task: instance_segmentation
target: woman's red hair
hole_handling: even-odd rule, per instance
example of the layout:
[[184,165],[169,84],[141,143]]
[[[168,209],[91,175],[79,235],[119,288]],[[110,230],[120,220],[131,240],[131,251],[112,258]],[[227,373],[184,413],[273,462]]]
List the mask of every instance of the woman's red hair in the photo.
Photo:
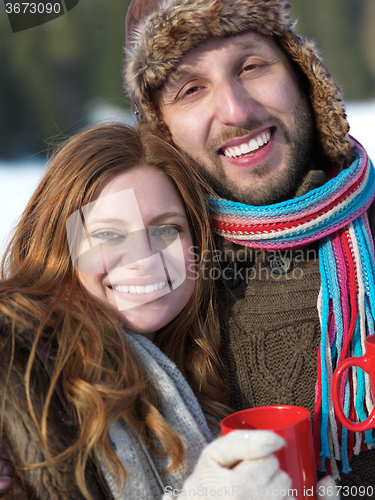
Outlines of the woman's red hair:
[[[12,331],[13,341],[26,332],[31,339],[32,346],[26,370],[25,383],[28,406],[45,452],[45,465],[76,456],[76,480],[85,498],[91,498],[85,482],[85,469],[89,459],[97,460],[97,452],[114,473],[121,466],[108,439],[109,426],[117,419],[123,418],[135,433],[156,453],[164,452],[171,457],[173,469],[183,460],[183,443],[157,410],[157,399],[152,382],[145,377],[142,368],[122,334],[123,323],[109,308],[90,299],[85,292],[72,265],[66,234],[66,222],[69,216],[91,200],[95,191],[107,177],[142,164],[147,164],[160,170],[172,180],[184,201],[198,256],[214,252],[208,211],[204,197],[198,185],[199,180],[191,167],[172,146],[146,129],[134,130],[123,124],[109,123],[85,130],[65,142],[51,159],[48,169],[31,198],[20,220],[3,261],[0,288],[0,320]],[[157,333],[155,341],[168,356],[175,361],[194,391],[204,411],[213,417],[220,418],[227,414],[227,392],[219,359],[219,329],[215,312],[213,281],[204,279],[210,275],[211,262],[199,257],[196,265],[197,277],[193,294],[187,306],[172,322]],[[57,386],[61,386],[64,398],[77,419],[80,432],[74,444],[56,456],[49,445],[48,424],[50,403]],[[37,349],[53,354],[53,369],[50,386],[46,390],[42,415],[36,415],[32,403],[30,378]],[[160,440],[163,450],[154,450],[153,436]],[[13,360],[8,360],[10,373]]]

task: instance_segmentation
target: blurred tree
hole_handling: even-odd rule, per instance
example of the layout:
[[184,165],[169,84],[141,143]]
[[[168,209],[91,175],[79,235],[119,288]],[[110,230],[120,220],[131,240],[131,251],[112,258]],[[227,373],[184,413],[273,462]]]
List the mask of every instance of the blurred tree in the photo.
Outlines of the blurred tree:
[[91,99],[99,99],[112,102],[118,106],[126,106],[127,104],[122,86],[121,73],[123,57],[124,31],[124,20],[129,1],[121,0],[81,0],[76,7],[58,19],[34,28],[13,34],[1,2],[0,7],[0,56],[1,64],[0,87],[0,156],[12,157],[46,150],[46,140],[61,133],[69,134],[86,124],[87,110],[87,102]]
[[299,18],[299,22],[297,26],[298,32],[307,38],[315,39],[321,55],[326,66],[343,90],[346,100],[365,99],[375,96],[374,78],[375,70],[370,68],[370,57],[374,58],[373,50],[375,46],[374,39],[374,29],[375,17],[374,0],[313,0],[291,0],[293,7],[292,12],[293,16]]
[[362,34],[362,38],[369,69],[371,74],[370,79],[371,91],[371,95],[374,96],[375,94],[375,31],[374,27],[375,17],[375,0],[365,0],[364,15],[364,20]]

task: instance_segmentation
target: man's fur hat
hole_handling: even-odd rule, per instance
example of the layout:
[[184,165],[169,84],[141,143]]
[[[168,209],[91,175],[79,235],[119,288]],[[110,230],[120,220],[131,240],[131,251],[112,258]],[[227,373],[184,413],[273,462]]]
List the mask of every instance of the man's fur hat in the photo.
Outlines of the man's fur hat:
[[152,96],[154,91],[161,88],[184,55],[191,49],[211,39],[238,35],[253,31],[265,36],[273,36],[279,44],[308,80],[307,92],[314,114],[318,140],[323,154],[336,164],[341,162],[351,149],[351,144],[348,136],[349,126],[347,122],[340,90],[318,56],[313,42],[304,39],[295,32],[295,23],[290,16],[291,5],[284,0],[133,0],[128,10],[126,20],[126,58],[124,74],[125,86],[133,103],[137,105],[144,117],[163,126],[162,118],[155,105]]

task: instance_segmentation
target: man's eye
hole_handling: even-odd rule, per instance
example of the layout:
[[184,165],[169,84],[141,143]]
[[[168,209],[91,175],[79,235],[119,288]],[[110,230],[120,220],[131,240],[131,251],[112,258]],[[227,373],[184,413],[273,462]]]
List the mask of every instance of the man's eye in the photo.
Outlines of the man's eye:
[[259,67],[259,64],[249,64],[245,66],[244,67],[242,71],[250,71],[255,69]]
[[181,88],[176,97],[176,100],[185,98],[193,95],[203,88],[199,85],[190,86],[190,87],[186,85],[185,87]]
[[193,86],[195,87],[190,87],[185,93],[185,95],[189,95],[193,94],[199,90],[199,87],[197,86]]

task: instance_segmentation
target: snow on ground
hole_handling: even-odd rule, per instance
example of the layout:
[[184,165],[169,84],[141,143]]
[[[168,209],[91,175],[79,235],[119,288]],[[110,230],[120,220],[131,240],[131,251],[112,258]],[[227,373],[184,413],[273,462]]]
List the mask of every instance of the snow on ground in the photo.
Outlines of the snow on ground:
[[0,160],[0,255],[2,255],[5,248],[6,242],[16,222],[23,211],[43,172],[43,161],[27,160],[22,162],[16,161],[5,162]]
[[[43,173],[43,163],[39,160],[32,159],[21,162],[5,162],[0,160],[0,255],[2,255],[5,247],[5,243],[15,223],[25,207],[27,202]],[[366,148],[369,155],[375,164],[375,134],[374,130],[375,118],[375,100],[367,102],[352,102],[347,104],[347,113],[351,128],[350,133],[354,137]]]
[[350,125],[350,134],[360,142],[365,148],[374,165],[375,165],[375,120],[375,100],[367,102],[352,102],[347,104],[346,109]]

